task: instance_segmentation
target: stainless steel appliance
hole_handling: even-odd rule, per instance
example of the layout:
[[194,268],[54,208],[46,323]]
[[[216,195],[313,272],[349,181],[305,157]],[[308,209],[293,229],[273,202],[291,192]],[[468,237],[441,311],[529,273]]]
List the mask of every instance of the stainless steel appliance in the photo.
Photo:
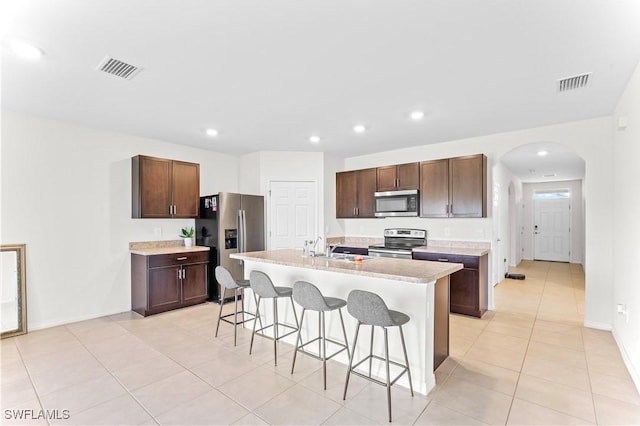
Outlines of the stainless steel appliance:
[[370,256],[401,258],[412,259],[412,249],[421,246],[427,245],[427,231],[419,229],[394,228],[384,230],[384,244],[378,245],[370,245],[368,252]]
[[217,248],[217,258],[209,274],[209,298],[215,301],[219,300],[220,287],[215,280],[214,268],[218,264],[227,268],[235,279],[243,279],[243,267],[242,262],[228,257],[233,253],[265,250],[264,213],[264,197],[260,196],[234,193],[221,193],[200,198],[200,218],[196,220],[196,244]]
[[418,190],[405,190],[401,191],[374,192],[375,202],[375,216],[378,217],[409,216],[418,216],[419,212],[419,203]]

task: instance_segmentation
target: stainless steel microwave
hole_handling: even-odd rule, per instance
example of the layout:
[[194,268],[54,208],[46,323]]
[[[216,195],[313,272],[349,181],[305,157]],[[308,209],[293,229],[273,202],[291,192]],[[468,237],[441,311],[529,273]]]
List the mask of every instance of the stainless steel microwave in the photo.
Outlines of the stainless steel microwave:
[[399,191],[375,192],[375,217],[418,216],[419,212],[419,205],[418,190],[405,190]]

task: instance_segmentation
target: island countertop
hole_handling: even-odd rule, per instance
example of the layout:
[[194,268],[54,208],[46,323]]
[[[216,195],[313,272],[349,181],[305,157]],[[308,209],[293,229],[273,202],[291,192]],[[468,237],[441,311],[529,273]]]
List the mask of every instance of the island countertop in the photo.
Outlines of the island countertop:
[[230,254],[230,258],[297,267],[321,270],[379,278],[416,283],[430,283],[464,268],[462,264],[454,263],[432,262],[419,260],[386,258],[381,257],[363,261],[362,263],[356,263],[333,259],[322,256],[318,257],[302,257],[302,250],[290,249],[275,250]]

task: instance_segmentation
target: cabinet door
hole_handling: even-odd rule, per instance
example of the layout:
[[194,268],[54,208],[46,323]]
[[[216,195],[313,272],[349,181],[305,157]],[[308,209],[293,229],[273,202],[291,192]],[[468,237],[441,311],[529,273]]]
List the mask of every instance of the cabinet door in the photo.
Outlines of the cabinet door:
[[206,263],[200,264],[184,265],[183,268],[182,293],[182,304],[185,305],[199,303],[205,300],[207,295],[207,272]]
[[350,171],[348,172],[344,172],[336,173],[336,218],[350,218],[355,217],[355,211],[357,203],[357,171]]
[[176,266],[175,267],[157,268],[149,270],[148,295],[148,309],[150,313],[155,313],[173,309],[179,306],[181,300],[180,293],[180,267]]
[[397,190],[404,190],[419,189],[420,182],[419,179],[419,174],[420,170],[418,161],[414,163],[411,163],[398,165],[396,170],[397,180]]
[[172,165],[170,160],[141,156],[139,158],[139,195],[140,218],[165,218],[170,216],[171,194],[171,171]]
[[420,210],[420,216],[425,217],[448,217],[449,191],[448,167],[449,167],[448,159],[428,161],[420,163],[420,197],[421,201]]
[[377,173],[377,191],[381,192],[384,191],[391,191],[397,189],[397,175],[396,171],[397,169],[395,165],[391,166],[379,167],[376,169]]
[[369,169],[359,170],[357,176],[357,205],[356,216],[359,218],[375,218],[375,199],[374,195],[376,191],[376,169],[374,168]]
[[450,275],[450,312],[480,317],[481,313],[479,307],[479,299],[478,288],[479,279],[478,270],[472,269],[463,269]]
[[450,159],[450,217],[486,217],[486,157],[483,155],[476,155],[472,156],[460,157]]
[[200,190],[199,185],[200,181],[199,170],[199,164],[176,161],[173,161],[172,197],[175,208],[173,217],[182,218],[195,218],[199,216],[199,202]]

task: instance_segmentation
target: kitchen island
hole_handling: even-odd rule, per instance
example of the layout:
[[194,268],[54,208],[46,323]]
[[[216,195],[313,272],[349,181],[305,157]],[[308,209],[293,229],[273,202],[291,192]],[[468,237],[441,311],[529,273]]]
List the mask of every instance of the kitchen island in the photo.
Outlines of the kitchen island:
[[[401,311],[410,316],[411,321],[403,327],[415,391],[426,395],[435,385],[434,368],[448,356],[448,293],[449,275],[461,269],[462,264],[421,261],[406,259],[377,258],[354,262],[354,258],[338,259],[323,257],[303,257],[301,250],[278,250],[231,254],[232,258],[244,260],[244,276],[248,279],[251,271],[259,270],[268,274],[277,286],[293,286],[294,281],[303,280],[315,284],[325,295],[346,299],[351,290],[360,289],[377,293],[383,298],[390,309]],[[389,332],[390,359],[397,362],[404,361],[398,332]],[[327,316],[327,336],[338,341],[343,340],[338,314]],[[317,336],[318,326],[316,315],[309,315],[304,324],[303,341]],[[353,341],[356,321],[346,311],[344,315],[350,347]],[[369,350],[369,337],[358,340],[355,359],[361,359]],[[290,307],[283,305],[279,310],[279,318],[286,323],[296,325]],[[382,334],[376,334],[374,353],[382,353]],[[374,365],[374,374],[384,378],[383,364]],[[348,365],[348,356],[343,352],[333,359]],[[269,303],[260,308],[268,317],[270,322],[272,315]],[[403,375],[398,384],[408,387],[407,376]],[[285,339],[288,343],[295,344],[295,334]],[[367,327],[360,332],[365,336],[370,335]],[[281,300],[282,304],[291,303],[287,300]],[[252,298],[248,297],[247,302],[252,304]],[[327,347],[330,354],[333,348]]]

